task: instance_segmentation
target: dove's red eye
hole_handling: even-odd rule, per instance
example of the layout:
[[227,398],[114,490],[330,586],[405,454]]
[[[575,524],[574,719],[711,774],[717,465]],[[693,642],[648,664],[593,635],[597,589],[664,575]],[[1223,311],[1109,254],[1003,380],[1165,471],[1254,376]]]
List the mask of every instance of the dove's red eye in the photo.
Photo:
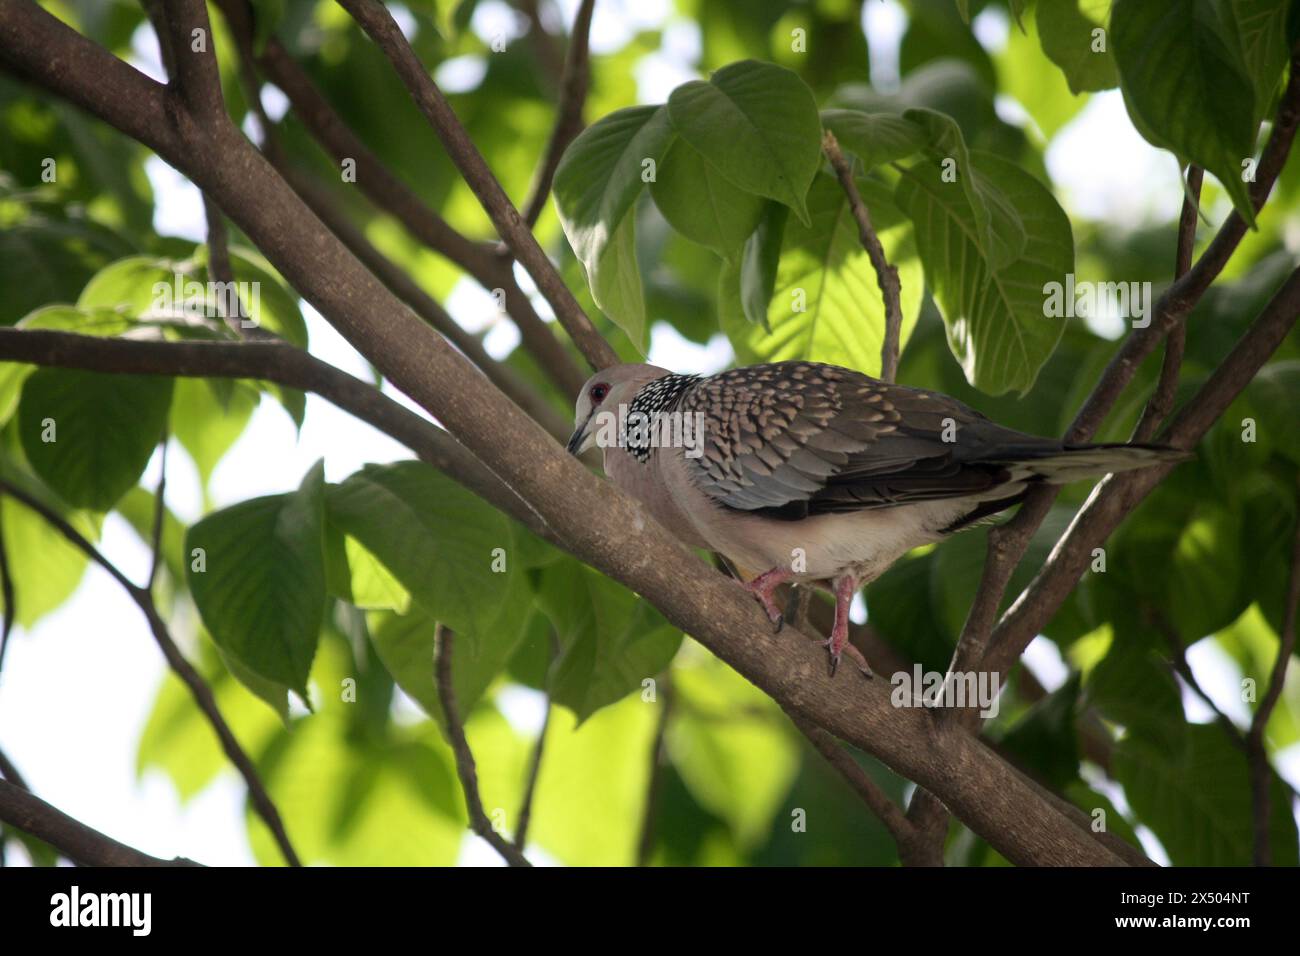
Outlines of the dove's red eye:
[[589,394],[593,404],[600,404],[609,392],[609,385],[606,383],[597,383],[590,387]]

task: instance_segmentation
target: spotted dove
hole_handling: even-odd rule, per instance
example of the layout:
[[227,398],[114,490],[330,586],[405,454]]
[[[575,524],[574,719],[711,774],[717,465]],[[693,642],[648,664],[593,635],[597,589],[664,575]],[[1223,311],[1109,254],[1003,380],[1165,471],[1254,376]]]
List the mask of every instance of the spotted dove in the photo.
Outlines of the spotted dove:
[[833,673],[847,644],[849,606],[856,591],[914,547],[939,541],[1019,502],[1033,483],[1057,484],[1148,466],[1183,456],[1172,449],[1136,444],[1071,445],[1002,427],[957,400],[937,392],[887,383],[841,367],[802,360],[743,367],[707,377],[675,374],[648,364],[615,365],[593,375],[577,398],[570,453],[602,446],[606,474],[687,544],[723,554],[778,628],[782,618],[773,593],[782,583],[811,584],[830,589],[836,598],[834,625],[827,641]]

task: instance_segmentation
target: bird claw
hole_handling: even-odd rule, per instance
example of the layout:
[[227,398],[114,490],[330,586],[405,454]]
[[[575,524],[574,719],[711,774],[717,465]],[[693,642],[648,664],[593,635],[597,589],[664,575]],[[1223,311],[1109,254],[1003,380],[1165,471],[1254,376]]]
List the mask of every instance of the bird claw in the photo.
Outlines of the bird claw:
[[838,641],[834,635],[820,642],[819,646],[827,648],[829,652],[829,671],[831,678],[835,676],[842,657],[846,653],[855,664],[862,675],[868,679],[874,679],[875,675],[865,657],[846,637]]

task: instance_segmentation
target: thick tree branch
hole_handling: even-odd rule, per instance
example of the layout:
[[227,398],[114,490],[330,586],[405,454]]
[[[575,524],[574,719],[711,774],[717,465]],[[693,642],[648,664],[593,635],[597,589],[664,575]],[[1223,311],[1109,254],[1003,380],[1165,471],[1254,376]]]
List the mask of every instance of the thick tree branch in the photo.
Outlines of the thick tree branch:
[[833,133],[826,129],[823,138],[823,149],[845,193],[858,228],[860,241],[867,253],[877,277],[884,304],[885,322],[881,354],[881,380],[892,383],[896,377],[899,358],[902,316],[900,300],[900,282],[896,268],[888,262],[882,245],[875,231],[867,208],[855,184],[851,167],[840,149]]
[[457,708],[452,676],[453,631],[439,623],[436,630],[435,674],[449,743],[454,751],[457,771],[465,798],[470,825],[474,832],[491,845],[511,867],[527,867],[531,865],[519,848],[508,841],[494,829],[484,810],[479,793],[475,762]]
[[387,8],[375,0],[338,0],[389,59],[415,101],[437,133],[447,151],[516,259],[524,266],[593,370],[620,362],[612,347],[600,336],[510,200],[443,95],[414,52]]
[[13,783],[0,780],[0,820],[49,844],[73,861],[88,866],[128,866],[132,867],[195,866],[201,865],[182,858],[167,860],[154,857],[119,842],[81,823]]
[[1298,514],[1278,649],[1266,691],[1257,708],[1245,738],[1247,758],[1249,762],[1254,823],[1254,861],[1256,866],[1270,866],[1272,861],[1270,841],[1270,785],[1273,774],[1267,756],[1265,737],[1267,726],[1284,688],[1287,669],[1296,646],[1297,608],[1300,603],[1300,514]]
[[[566,148],[584,128],[583,111],[590,82],[589,59],[589,35],[595,0],[581,0],[574,22],[565,59],[556,120],[549,139],[529,197],[524,207],[523,218],[529,229],[535,226],[547,202],[556,170]],[[535,22],[534,29],[541,30],[540,24]]]
[[9,496],[34,512],[117,581],[145,616],[155,640],[172,670],[188,688],[197,705],[217,735],[225,753],[245,781],[254,808],[267,826],[287,861],[294,866],[301,865],[276,808],[251,760],[238,742],[221,713],[211,690],[191,664],[182,655],[157,609],[150,591],[133,583],[89,541],[59,514],[31,495],[7,481],[0,478],[0,495]]
[[170,48],[174,65],[173,84],[192,119],[200,124],[213,123],[226,115],[212,33],[204,0],[163,0],[162,14],[168,37],[166,41],[160,39],[160,45],[164,43]]
[[[190,141],[142,122],[135,102],[118,100],[124,89],[152,90],[122,76],[134,71],[25,0],[0,0],[0,57],[12,67],[88,109],[110,100],[101,117],[120,116],[151,146],[207,191],[295,288],[397,387],[410,395],[542,515],[571,552],[650,601],[675,626],[692,635],[794,715],[807,718],[935,793],[962,820],[1015,864],[1114,865],[1122,861],[970,734],[946,730],[925,709],[892,707],[884,682],[829,678],[822,652],[811,642],[773,634],[767,618],[743,590],[703,564],[645,512],[644,507],[588,472],[376,279],[326,228],[231,123],[212,131],[181,131]],[[70,58],[83,59],[90,82],[70,77],[60,66]],[[633,547],[629,545],[628,528],[641,529]]]

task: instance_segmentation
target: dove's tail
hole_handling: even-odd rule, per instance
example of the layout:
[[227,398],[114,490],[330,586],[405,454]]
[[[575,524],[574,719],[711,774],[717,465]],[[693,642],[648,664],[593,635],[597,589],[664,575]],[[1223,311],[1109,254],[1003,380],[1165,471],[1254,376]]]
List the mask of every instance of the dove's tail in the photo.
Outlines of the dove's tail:
[[1013,479],[1036,479],[1052,484],[1063,484],[1104,475],[1186,460],[1194,456],[1189,452],[1162,445],[1134,443],[1103,443],[1028,447],[1011,450],[999,449],[998,458],[1011,470]]

